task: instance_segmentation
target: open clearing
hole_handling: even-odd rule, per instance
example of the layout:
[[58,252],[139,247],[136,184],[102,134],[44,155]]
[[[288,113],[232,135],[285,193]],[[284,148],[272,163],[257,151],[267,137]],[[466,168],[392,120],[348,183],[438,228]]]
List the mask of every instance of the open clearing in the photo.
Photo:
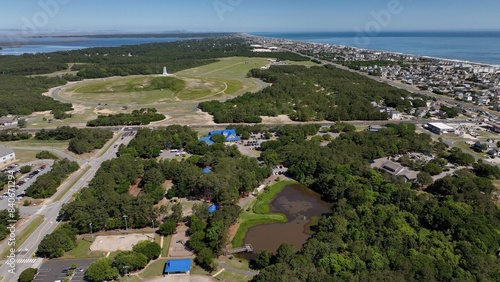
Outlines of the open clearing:
[[130,234],[126,235],[122,235],[102,236],[97,236],[95,240],[90,247],[90,251],[97,251],[112,252],[119,251],[132,250],[132,247],[140,241],[149,240],[155,236],[154,234]]
[[[179,72],[171,77],[163,77],[158,75],[140,76],[116,77],[100,79],[94,79],[75,83],[65,89],[58,94],[61,98],[75,102],[117,105],[147,105],[161,103],[168,103],[210,98],[217,95],[240,95],[246,92],[254,92],[259,90],[264,86],[255,79],[245,77],[250,69],[264,66],[268,61],[264,58],[239,58],[224,58],[219,62]],[[170,80],[183,85],[174,89],[167,87],[155,87],[153,81]]]
[[[157,126],[171,124],[187,125],[192,124],[214,124],[212,116],[197,110],[198,104],[203,101],[214,100],[224,101],[244,94],[248,92],[255,93],[267,86],[265,82],[246,76],[251,69],[265,67],[271,62],[265,58],[230,57],[232,58],[221,58],[218,62],[177,72],[171,77],[165,77],[158,75],[115,77],[100,79],[93,79],[69,83],[65,86],[56,87],[44,94],[66,103],[72,103],[74,111],[69,112],[74,116],[64,120],[53,120],[51,113],[34,114],[28,118],[28,128],[40,128],[65,125],[78,126],[101,115],[128,113],[133,110],[148,107],[153,107],[166,116],[165,120],[150,125]],[[162,88],[151,81],[168,79],[181,83],[182,87]],[[294,62],[294,64],[310,65],[310,62]]]

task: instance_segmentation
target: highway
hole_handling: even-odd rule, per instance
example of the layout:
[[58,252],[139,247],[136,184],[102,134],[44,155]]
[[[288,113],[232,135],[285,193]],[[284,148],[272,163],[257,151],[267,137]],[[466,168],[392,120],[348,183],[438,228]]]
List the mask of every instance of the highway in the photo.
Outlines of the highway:
[[[18,251],[16,256],[15,273],[11,273],[12,271],[8,263],[4,263],[0,268],[0,276],[4,277],[2,281],[17,281],[20,273],[25,269],[31,267],[39,267],[44,259],[32,257],[44,236],[50,233],[57,227],[58,223],[56,219],[63,204],[70,202],[74,194],[87,185],[88,181],[92,179],[102,163],[107,160],[114,158],[118,149],[113,147],[122,143],[128,144],[134,135],[130,135],[120,138],[124,132],[120,130],[117,134],[119,138],[114,138],[107,143],[103,148],[96,153],[95,157],[90,159],[82,165],[80,169],[74,173],[58,188],[58,192],[53,196],[45,201],[43,205],[36,207],[23,208],[23,213],[32,212],[36,215],[44,216],[44,221],[28,238],[22,245],[16,246]],[[17,237],[32,221],[35,217],[31,216],[16,232]],[[0,246],[0,253],[4,252],[5,249],[10,248],[6,239]],[[61,193],[65,193],[58,201],[54,201]],[[75,180],[77,180],[74,186],[70,187]],[[69,187],[69,191],[65,192]],[[79,176],[83,173],[83,176]]]

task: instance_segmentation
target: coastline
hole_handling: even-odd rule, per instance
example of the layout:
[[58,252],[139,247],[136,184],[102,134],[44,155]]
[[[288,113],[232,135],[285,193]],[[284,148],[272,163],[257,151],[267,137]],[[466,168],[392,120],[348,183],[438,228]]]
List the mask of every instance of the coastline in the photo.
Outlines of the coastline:
[[421,60],[430,60],[453,63],[469,64],[478,67],[485,67],[500,68],[500,64],[476,62],[473,61],[455,58],[453,59],[449,58],[435,57],[437,56],[420,55],[408,53],[390,51],[378,49],[374,49],[362,48],[354,46],[347,45],[343,45],[328,43],[324,43],[301,40],[291,39],[287,39],[279,37],[272,36],[277,33],[267,33],[271,36],[257,35],[258,34],[243,33],[239,33],[246,37],[260,38],[278,40],[284,42],[289,42],[295,44],[307,44],[323,46],[329,46],[340,49],[350,49],[354,51],[365,52],[378,53],[389,54],[397,56],[401,56],[414,57]]

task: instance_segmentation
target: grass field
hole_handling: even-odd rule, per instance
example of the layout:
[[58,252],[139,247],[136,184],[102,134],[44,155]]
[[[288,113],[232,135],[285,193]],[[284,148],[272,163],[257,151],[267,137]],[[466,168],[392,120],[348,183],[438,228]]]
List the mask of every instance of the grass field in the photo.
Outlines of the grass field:
[[[268,62],[263,58],[241,58],[224,58],[219,62],[175,73],[176,77],[142,76],[136,76],[109,78],[78,83],[66,89],[59,94],[63,98],[77,102],[91,102],[100,104],[125,105],[135,104],[142,105],[161,103],[170,103],[189,100],[205,99],[217,95],[239,95],[249,91],[253,92],[261,89],[262,85],[250,78],[245,77],[250,69],[264,66]],[[151,87],[152,81],[160,79],[176,80],[184,83],[183,89],[162,89]]]
[[[168,118],[163,123],[174,124],[212,124],[211,116],[196,111],[199,102],[210,100],[227,100],[244,94],[248,92],[257,92],[264,88],[267,84],[256,79],[247,77],[249,70],[266,66],[270,62],[265,58],[230,57],[232,58],[222,58],[217,62],[202,66],[185,70],[175,73],[175,77],[147,76],[140,76],[114,77],[102,79],[85,80],[64,88],[58,95],[65,102],[72,102],[75,110],[70,112],[74,116],[64,120],[53,120],[49,123],[47,119],[54,119],[49,112],[37,113],[31,115],[28,122],[28,128],[40,128],[65,125],[76,126],[96,118],[99,114],[104,115],[130,112],[145,107],[154,107]],[[148,87],[151,81],[155,79],[174,79],[182,81],[184,88],[178,89]],[[290,62],[290,63],[311,66],[312,62]]]
[[163,273],[164,268],[167,258],[163,259],[163,258],[155,261],[150,264],[143,270],[139,273],[139,276],[143,278],[143,279],[161,276]]
[[61,150],[65,150],[68,148],[69,142],[70,141],[46,140],[41,140],[30,139],[26,140],[23,140],[6,142],[2,142],[2,146],[3,145],[10,147],[14,146],[21,147],[45,147],[57,149]]
[[104,257],[105,253],[99,251],[97,252],[89,250],[92,243],[92,239],[90,235],[86,235],[85,237],[78,239],[77,240],[77,244],[75,248],[70,251],[65,253],[65,254],[62,258],[66,259],[87,258],[91,258]]
[[221,281],[241,282],[246,282],[251,281],[253,277],[236,273],[226,270],[224,271],[215,277],[217,279]]
[[40,160],[36,158],[36,154],[40,152],[41,150],[40,151],[34,150],[29,150],[15,149],[14,151],[16,155],[16,160],[17,158],[20,163],[25,163],[34,161],[38,160]]

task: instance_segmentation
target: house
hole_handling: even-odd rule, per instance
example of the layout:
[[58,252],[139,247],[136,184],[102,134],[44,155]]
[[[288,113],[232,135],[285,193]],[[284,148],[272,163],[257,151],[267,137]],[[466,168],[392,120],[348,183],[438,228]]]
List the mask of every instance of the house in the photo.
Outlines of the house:
[[480,96],[478,97],[477,97],[476,101],[477,105],[480,105],[487,104],[491,101],[490,100],[488,96]]
[[3,166],[15,161],[16,158],[15,153],[12,149],[4,146],[0,146],[0,166]]
[[236,142],[241,140],[234,129],[226,129],[224,130],[218,130],[210,131],[208,135],[199,139],[199,141],[203,141],[209,145],[211,145],[214,143],[212,139],[212,136],[217,134],[222,135],[225,137],[226,142]]
[[389,111],[388,115],[389,119],[396,120],[401,120],[402,118],[402,113],[398,111],[392,110],[390,111]]
[[187,258],[185,259],[169,259],[165,264],[163,272],[164,275],[179,274],[189,274],[192,262],[192,258]]
[[412,182],[416,180],[418,172],[406,168],[397,163],[395,163],[391,161],[386,161],[388,162],[383,163],[382,168],[383,169],[387,171],[389,173],[396,176],[401,176],[407,181]]

